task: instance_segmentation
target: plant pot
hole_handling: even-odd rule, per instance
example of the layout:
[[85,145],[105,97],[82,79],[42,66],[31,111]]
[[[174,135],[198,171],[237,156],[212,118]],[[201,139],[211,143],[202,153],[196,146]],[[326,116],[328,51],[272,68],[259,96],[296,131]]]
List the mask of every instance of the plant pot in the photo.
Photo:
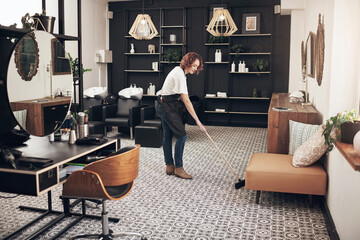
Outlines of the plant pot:
[[46,31],[50,33],[53,33],[55,18],[56,17],[46,16],[33,16],[32,18],[35,20],[39,20],[39,22],[35,25],[37,30],[42,30]]
[[346,122],[342,124],[341,125],[341,142],[346,143],[352,144],[353,142],[354,137],[357,132],[360,131],[360,122],[358,121],[354,121],[356,122]]

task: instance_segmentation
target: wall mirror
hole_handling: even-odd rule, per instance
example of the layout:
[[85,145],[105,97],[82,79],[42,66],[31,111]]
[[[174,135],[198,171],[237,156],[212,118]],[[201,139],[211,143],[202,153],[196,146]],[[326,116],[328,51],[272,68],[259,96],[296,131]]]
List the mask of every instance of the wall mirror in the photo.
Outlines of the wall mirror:
[[[35,31],[25,35],[22,39],[18,41],[11,56],[9,63],[6,80],[6,86],[9,103],[15,118],[20,126],[29,133],[36,136],[45,136],[52,133],[58,129],[65,118],[67,113],[70,108],[72,95],[73,81],[71,70],[68,72],[64,72],[60,75],[54,75],[52,62],[53,58],[52,51],[52,45],[55,41],[58,47],[63,45],[51,34],[44,31]],[[33,61],[25,61],[21,67],[27,71],[33,75],[31,81],[24,81],[15,63],[16,56],[22,47],[18,45],[31,39],[35,39],[38,47],[38,66],[36,72],[32,66]],[[64,49],[62,48],[63,53],[62,62],[64,69],[71,69],[70,62]]]
[[23,80],[28,81],[29,81],[36,75],[38,67],[39,59],[39,52],[38,45],[35,36],[36,35],[32,32],[22,38],[17,44],[15,48],[15,62],[17,70],[18,73]]
[[310,31],[308,37],[306,41],[305,47],[306,55],[306,67],[307,75],[310,77],[314,78],[315,76],[315,39],[316,37],[314,33]]
[[55,37],[51,42],[52,60],[52,71],[53,75],[62,75],[71,74],[71,68],[69,64],[69,60],[64,48],[63,47],[59,40],[58,41]]

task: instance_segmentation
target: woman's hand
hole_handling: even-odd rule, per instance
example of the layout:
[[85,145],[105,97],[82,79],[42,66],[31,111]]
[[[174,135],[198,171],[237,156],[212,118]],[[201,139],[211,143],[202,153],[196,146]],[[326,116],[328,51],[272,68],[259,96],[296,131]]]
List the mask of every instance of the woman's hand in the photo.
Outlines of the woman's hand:
[[206,129],[200,121],[196,121],[196,123],[203,132],[207,132],[207,130]]

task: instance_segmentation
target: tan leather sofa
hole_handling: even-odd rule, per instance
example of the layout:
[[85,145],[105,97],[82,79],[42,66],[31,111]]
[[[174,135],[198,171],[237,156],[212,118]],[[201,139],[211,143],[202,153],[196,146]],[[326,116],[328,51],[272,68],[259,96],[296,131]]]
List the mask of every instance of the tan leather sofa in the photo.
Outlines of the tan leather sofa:
[[325,195],[327,182],[326,172],[319,161],[312,165],[307,167],[295,168],[292,164],[292,156],[284,154],[262,153],[254,153],[252,156],[247,167],[245,179],[246,181],[245,188],[251,190],[257,190],[256,199],[256,203],[259,203],[259,200],[261,191],[284,192],[288,193],[309,194],[310,196],[310,205],[311,203],[311,195]]

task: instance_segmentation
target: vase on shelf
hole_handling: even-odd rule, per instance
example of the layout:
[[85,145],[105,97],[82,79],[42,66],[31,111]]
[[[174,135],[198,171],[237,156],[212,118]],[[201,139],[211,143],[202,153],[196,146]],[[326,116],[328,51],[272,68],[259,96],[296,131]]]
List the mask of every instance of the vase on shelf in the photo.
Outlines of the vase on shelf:
[[135,53],[134,45],[135,44],[131,43],[131,48],[130,52],[131,54]]
[[358,154],[360,154],[360,131],[358,131],[355,135],[353,140],[353,144],[355,152]]

